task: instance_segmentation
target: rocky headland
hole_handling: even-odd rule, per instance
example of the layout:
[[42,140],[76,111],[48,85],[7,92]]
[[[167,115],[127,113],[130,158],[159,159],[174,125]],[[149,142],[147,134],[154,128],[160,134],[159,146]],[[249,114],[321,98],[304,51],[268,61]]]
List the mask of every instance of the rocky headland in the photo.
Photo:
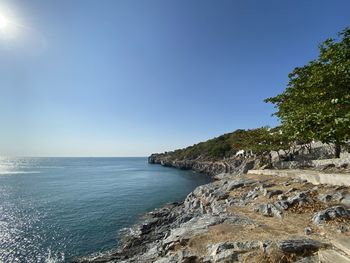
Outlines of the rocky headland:
[[246,172],[251,169],[259,167],[261,163],[260,159],[255,157],[247,158],[237,158],[235,157],[213,161],[213,160],[192,159],[173,159],[171,155],[165,154],[153,154],[148,158],[148,162],[152,164],[158,164],[163,166],[172,167],[185,170],[192,170],[196,172],[203,173],[213,176],[223,173],[241,174]]
[[258,167],[261,162],[256,158],[236,158],[215,162],[186,160],[180,161],[168,160],[166,154],[156,154],[149,157],[150,163],[207,173],[213,176],[213,182],[196,188],[182,203],[172,203],[146,214],[139,224],[135,225],[124,237],[118,250],[102,256],[78,260],[82,262],[175,262],[300,262],[350,262],[350,187],[346,186],[314,185],[302,179],[269,175],[245,174],[249,170]]

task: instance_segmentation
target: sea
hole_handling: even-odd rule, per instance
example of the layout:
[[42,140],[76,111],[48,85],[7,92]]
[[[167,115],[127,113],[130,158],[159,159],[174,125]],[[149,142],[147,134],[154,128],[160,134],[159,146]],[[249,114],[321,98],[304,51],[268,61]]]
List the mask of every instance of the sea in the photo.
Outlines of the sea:
[[116,248],[123,233],[132,227],[145,213],[170,202],[182,201],[195,187],[209,182],[210,178],[202,174],[156,165],[148,164],[147,158],[9,158],[1,157],[0,162],[0,262],[68,262],[83,256],[107,253]]

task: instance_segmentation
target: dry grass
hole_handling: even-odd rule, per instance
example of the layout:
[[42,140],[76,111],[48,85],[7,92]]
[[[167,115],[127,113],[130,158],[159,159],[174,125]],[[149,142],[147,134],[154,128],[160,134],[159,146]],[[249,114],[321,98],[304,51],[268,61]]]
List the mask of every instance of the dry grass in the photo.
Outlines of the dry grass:
[[282,253],[281,251],[276,250],[270,253],[265,253],[261,251],[255,251],[248,254],[244,255],[242,262],[247,263],[289,263],[294,262],[297,260],[297,256],[293,254],[289,254],[287,255]]
[[303,213],[310,212],[314,213],[324,209],[329,206],[324,203],[318,200],[318,191],[313,191],[308,194],[308,198],[306,202],[302,204],[297,204],[290,208],[289,211],[293,213],[301,214]]
[[[334,191],[335,187],[319,185],[317,189],[311,192],[308,197],[308,201],[302,204],[298,204],[285,211],[282,219],[274,217],[266,217],[254,211],[254,207],[258,204],[265,203],[272,203],[276,201],[277,195],[269,199],[260,193],[257,199],[251,200],[248,204],[241,206],[234,205],[228,208],[228,212],[240,217],[250,219],[253,223],[249,225],[220,224],[210,227],[207,232],[193,237],[188,241],[186,246],[196,254],[202,256],[207,255],[208,245],[224,242],[247,241],[260,240],[260,241],[285,239],[295,237],[305,236],[304,228],[308,226],[312,226],[312,233],[310,237],[321,241],[333,235],[337,235],[336,229],[342,224],[350,227],[350,220],[339,219],[333,220],[321,226],[314,226],[311,222],[314,213],[324,209],[332,204],[326,204],[318,200],[319,194],[323,194],[330,191]],[[287,263],[296,261],[299,256],[292,254],[284,254],[276,248],[265,253],[261,250],[253,251],[241,254],[242,262],[257,263]],[[298,192],[309,190],[314,187],[308,183],[302,183],[289,178],[254,175],[247,175],[248,178],[266,183],[272,183],[277,184],[268,189],[279,189],[285,192],[294,187],[296,191],[286,194],[287,198],[293,196]],[[239,199],[244,196],[256,186],[252,185],[233,190],[229,195]],[[350,235],[350,233],[346,233],[343,235]],[[286,181],[289,184],[285,185]]]

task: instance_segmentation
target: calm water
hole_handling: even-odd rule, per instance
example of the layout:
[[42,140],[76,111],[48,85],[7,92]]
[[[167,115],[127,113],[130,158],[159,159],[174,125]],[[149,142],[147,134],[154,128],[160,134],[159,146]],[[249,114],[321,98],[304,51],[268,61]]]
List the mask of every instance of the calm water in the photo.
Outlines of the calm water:
[[190,172],[148,164],[146,158],[1,158],[0,163],[0,262],[53,262],[68,261],[73,257],[109,250],[115,247],[118,241],[118,236],[121,230],[131,226],[143,213],[168,202],[180,201],[197,186],[209,182],[208,177]]

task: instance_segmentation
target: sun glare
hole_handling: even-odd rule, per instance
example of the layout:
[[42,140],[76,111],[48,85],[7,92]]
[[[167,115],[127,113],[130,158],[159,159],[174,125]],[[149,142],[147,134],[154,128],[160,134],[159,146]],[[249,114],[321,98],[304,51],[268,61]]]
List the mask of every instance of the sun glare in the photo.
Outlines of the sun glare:
[[7,27],[9,23],[8,19],[4,16],[0,14],[0,30],[3,29],[5,29]]

